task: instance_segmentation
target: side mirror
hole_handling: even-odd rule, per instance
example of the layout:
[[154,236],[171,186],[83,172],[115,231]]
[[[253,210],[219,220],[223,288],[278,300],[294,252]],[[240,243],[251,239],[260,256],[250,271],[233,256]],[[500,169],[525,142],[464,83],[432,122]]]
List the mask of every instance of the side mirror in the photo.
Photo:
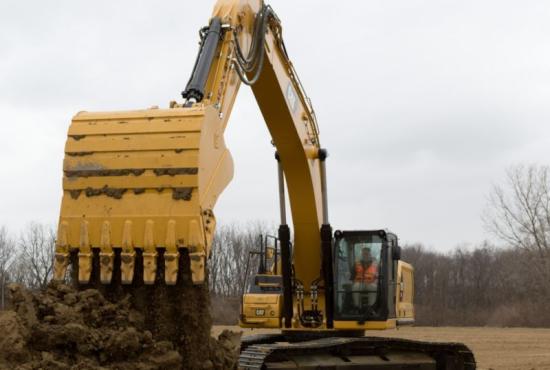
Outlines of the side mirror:
[[401,247],[397,245],[393,245],[392,248],[392,259],[395,260],[401,260]]

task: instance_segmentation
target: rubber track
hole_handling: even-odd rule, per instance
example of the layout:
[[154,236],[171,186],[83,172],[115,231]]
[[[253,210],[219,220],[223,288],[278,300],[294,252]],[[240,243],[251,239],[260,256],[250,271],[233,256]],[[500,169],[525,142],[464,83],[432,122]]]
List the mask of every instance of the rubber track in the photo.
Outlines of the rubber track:
[[244,338],[243,346],[239,360],[239,368],[247,370],[262,370],[265,363],[275,358],[285,357],[289,355],[325,354],[329,352],[335,354],[350,355],[367,354],[382,355],[390,351],[416,352],[426,354],[435,359],[437,363],[437,370],[476,370],[476,364],[474,356],[466,345],[459,343],[449,343],[427,342],[394,338],[373,337],[345,338],[334,337],[294,343],[272,343],[285,337],[281,335],[259,335],[251,338]]

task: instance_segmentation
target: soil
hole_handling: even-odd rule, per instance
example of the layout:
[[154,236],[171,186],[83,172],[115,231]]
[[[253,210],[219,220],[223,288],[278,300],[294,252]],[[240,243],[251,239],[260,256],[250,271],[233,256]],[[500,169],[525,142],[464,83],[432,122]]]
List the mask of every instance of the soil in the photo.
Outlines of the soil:
[[[216,339],[212,337],[207,285],[196,286],[191,283],[188,269],[182,269],[176,287],[158,283],[154,287],[136,283],[130,286],[122,286],[117,280],[108,286],[100,286],[95,275],[87,286],[74,287],[62,284],[51,283],[43,292],[31,292],[18,285],[10,285],[12,309],[0,312],[0,369],[74,369],[82,370],[105,369],[136,369],[140,370],[167,369],[232,369],[236,367],[239,352],[240,334],[224,331]],[[159,270],[159,281],[163,275]],[[135,281],[141,281],[137,275]]]

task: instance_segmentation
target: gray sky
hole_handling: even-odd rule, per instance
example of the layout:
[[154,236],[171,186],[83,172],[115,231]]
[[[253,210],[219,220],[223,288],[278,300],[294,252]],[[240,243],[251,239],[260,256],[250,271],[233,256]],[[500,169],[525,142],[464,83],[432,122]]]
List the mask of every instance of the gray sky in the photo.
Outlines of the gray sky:
[[[480,218],[491,184],[501,181],[506,167],[519,162],[547,163],[550,144],[550,44],[550,3],[546,1],[449,1],[441,0],[339,1],[302,0],[298,1],[271,0],[271,4],[282,20],[286,46],[318,114],[322,145],[328,149],[330,220],[336,229],[390,228],[405,242],[421,242],[444,251],[458,244],[479,242],[486,238]],[[198,29],[207,23],[214,1],[19,1],[0,1],[0,156],[3,170],[0,185],[0,224],[16,231],[31,220],[56,223],[60,206],[63,148],[71,116],[81,110],[113,110],[145,108],[154,105],[167,106],[184,88],[197,52]],[[222,196],[215,211],[221,223],[251,220],[277,220],[276,166],[268,133],[250,90],[243,86],[226,133],[226,142],[235,159],[235,178]]]

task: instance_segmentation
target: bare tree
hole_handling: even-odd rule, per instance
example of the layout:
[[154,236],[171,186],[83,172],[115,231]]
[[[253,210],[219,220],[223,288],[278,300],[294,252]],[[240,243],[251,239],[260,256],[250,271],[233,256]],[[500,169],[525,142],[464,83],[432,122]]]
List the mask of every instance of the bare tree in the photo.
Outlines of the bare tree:
[[30,223],[21,234],[18,242],[21,254],[17,268],[18,279],[22,280],[21,282],[32,288],[39,289],[45,288],[51,277],[53,269],[53,261],[55,250],[55,233],[53,228],[36,223]]
[[10,280],[10,269],[12,265],[16,258],[16,253],[14,240],[10,238],[7,230],[5,227],[1,227],[0,230],[0,296],[0,305],[1,309],[5,309],[5,299],[6,285]]
[[[251,223],[244,226],[240,225],[225,225],[218,228],[216,232],[216,236],[213,243],[211,255],[209,262],[209,277],[210,289],[214,294],[229,297],[236,297],[240,295],[247,282],[246,269],[248,260],[249,252],[253,250],[259,250],[259,237],[269,232],[270,228],[260,223]],[[253,258],[250,268],[249,273],[254,273],[257,268],[257,261]]]
[[7,271],[9,266],[13,261],[16,254],[15,246],[14,245],[14,241],[10,238],[7,230],[5,227],[1,227],[0,230],[0,273],[2,276],[2,280]]
[[530,258],[528,262],[532,269],[536,270],[539,277],[535,282],[546,293],[550,295],[550,167],[533,165],[527,166],[522,165],[509,168],[506,174],[506,181],[504,186],[494,186],[489,198],[490,202],[484,218],[484,222],[489,230],[508,245],[525,251]]

